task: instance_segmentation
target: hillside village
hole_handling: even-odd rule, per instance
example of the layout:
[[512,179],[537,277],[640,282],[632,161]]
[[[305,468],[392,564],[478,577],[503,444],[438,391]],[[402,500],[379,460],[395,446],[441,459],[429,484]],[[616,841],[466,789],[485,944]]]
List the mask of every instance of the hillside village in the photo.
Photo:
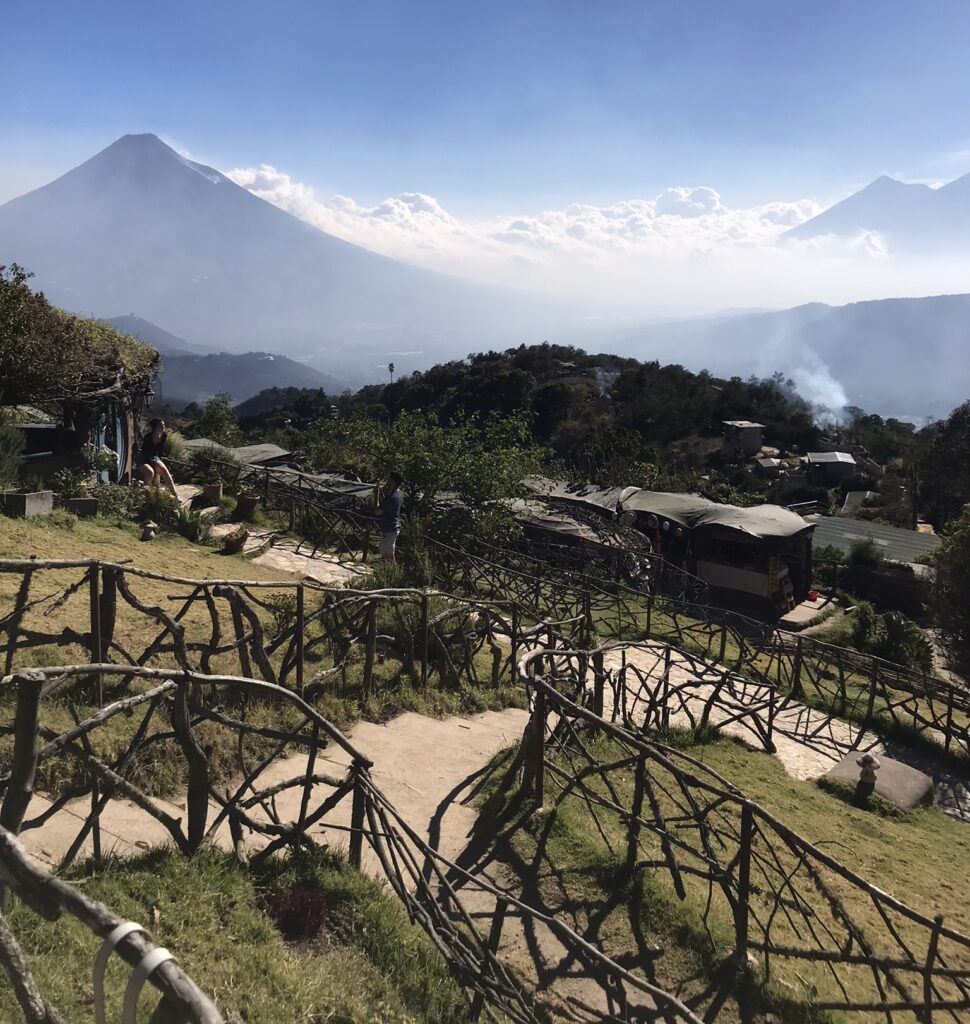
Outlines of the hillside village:
[[[235,406],[226,394],[174,410],[157,401],[158,352],[106,325],[57,311],[15,267],[0,279],[0,603],[3,714],[0,882],[6,888],[0,954],[11,987],[0,989],[1,1019],[87,1020],[100,999],[121,1006],[129,970],[90,966],[105,939],[132,968],[142,962],[162,1019],[408,1021],[862,1021],[874,1006],[889,1022],[970,1013],[970,911],[958,895],[970,866],[970,698],[967,693],[968,405],[927,429],[860,411],[823,426],[786,379],[738,380],[546,344],[485,353],[347,393],[276,387]],[[403,508],[395,558],[387,558],[385,497],[402,476]],[[159,452],[175,483],[144,483],[151,422],[163,420]]]

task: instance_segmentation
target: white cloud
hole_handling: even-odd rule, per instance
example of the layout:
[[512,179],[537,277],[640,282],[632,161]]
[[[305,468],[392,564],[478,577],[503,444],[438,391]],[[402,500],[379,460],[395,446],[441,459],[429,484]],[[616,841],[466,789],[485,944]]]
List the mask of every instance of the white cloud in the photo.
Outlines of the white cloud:
[[890,259],[885,239],[874,232],[862,232],[852,239],[829,237],[779,245],[783,232],[821,212],[816,200],[772,201],[749,207],[732,207],[710,186],[672,186],[653,198],[629,198],[604,206],[576,203],[563,208],[478,219],[457,217],[432,196],[418,192],[404,192],[369,207],[346,195],[317,196],[312,188],[269,165],[227,171],[227,176],[262,198],[329,233],[388,256],[447,273],[599,303],[681,311],[737,306],[790,305],[811,300],[838,302],[903,293],[938,292],[949,285],[941,267]]
[[401,193],[369,208],[342,194],[319,199],[311,188],[269,165],[227,171],[229,177],[255,194],[322,229],[385,254],[422,263],[446,265],[457,255],[470,262],[482,259],[489,263],[522,247],[592,256],[597,253],[634,255],[642,251],[657,254],[674,246],[684,252],[705,251],[720,245],[758,245],[773,241],[783,230],[818,213],[818,206],[808,199],[792,203],[775,202],[748,209],[732,209],[724,205],[717,191],[707,186],[669,188],[654,199],[630,199],[607,206],[578,204],[537,214],[497,217],[482,221],[461,221],[443,208],[434,197],[418,192]]

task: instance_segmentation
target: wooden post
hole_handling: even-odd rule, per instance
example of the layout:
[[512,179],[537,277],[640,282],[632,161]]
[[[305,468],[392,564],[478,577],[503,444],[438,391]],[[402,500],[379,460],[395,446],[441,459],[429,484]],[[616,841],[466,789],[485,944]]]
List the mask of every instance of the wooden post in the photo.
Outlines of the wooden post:
[[776,687],[767,684],[769,688],[770,697],[769,702],[767,728],[767,745],[766,749],[768,753],[776,753],[776,748],[773,741],[773,734],[774,724],[777,712],[777,698],[778,692]]
[[[90,593],[90,617],[91,635],[90,648],[92,664],[99,664],[103,662],[100,604],[100,567],[96,564],[91,566],[89,573]],[[103,679],[100,673],[96,673],[95,679],[98,707],[103,706]]]
[[304,691],[304,655],[305,633],[305,584],[299,583],[296,589],[295,653],[296,659],[296,691],[302,698]]
[[354,869],[361,870],[363,834],[366,807],[364,790],[360,780],[361,766],[356,764],[353,768],[355,775],[352,804],[351,827],[349,846],[349,860]]
[[597,651],[592,656],[591,660],[592,664],[594,681],[593,712],[599,717],[603,717],[604,711],[605,669],[603,651]]
[[594,628],[593,623],[591,603],[591,596],[589,590],[582,591],[582,600],[585,636],[585,646],[590,647],[593,645]]
[[738,965],[742,968],[746,967],[748,944],[749,918],[751,849],[753,838],[753,813],[750,805],[746,800],[741,807],[740,843],[738,869],[738,891],[735,912],[736,943],[734,955]]
[[428,684],[429,664],[429,599],[427,593],[423,592],[421,596],[420,612],[421,620],[421,641],[422,645],[421,654],[421,686],[426,689]]
[[99,783],[96,777],[92,777],[91,792],[92,843],[93,845],[93,855],[95,862],[100,864],[102,858],[101,839],[99,806],[100,802],[100,788]]
[[864,727],[868,727],[872,720],[874,713],[874,709],[878,679],[878,660],[873,656],[871,664],[871,674],[869,694],[867,708],[864,723]]
[[722,623],[720,637],[720,645],[718,658],[718,662],[722,664],[724,663],[725,659],[727,640],[727,625]]
[[535,692],[535,700],[533,713],[534,729],[534,802],[536,809],[541,809],[544,802],[544,738],[546,719],[546,696],[544,691],[537,688]]
[[[487,953],[482,962],[482,969],[486,964],[489,956],[493,958],[497,956],[502,930],[508,907],[507,901],[499,896],[496,902],[496,906],[494,910],[486,945]],[[473,1022],[479,1021],[484,1007],[484,996],[481,990],[477,990],[473,998],[470,1010],[469,1019]]]
[[933,965],[937,955],[939,935],[943,925],[943,915],[936,915],[928,944],[927,958],[923,976],[923,995],[924,1007],[920,1019],[923,1024],[932,1024],[933,1010]]
[[944,736],[945,740],[945,752],[949,753],[952,741],[953,721],[952,691],[948,696],[946,704],[946,716]]
[[803,693],[801,681],[802,667],[802,636],[796,637],[796,647],[793,664],[792,675],[792,694],[797,697],[801,697]]
[[244,677],[253,678],[249,647],[244,641],[245,629],[241,613],[235,602],[230,602],[231,611],[241,671]]
[[646,635],[648,638],[651,634],[652,626],[652,615],[654,599],[652,594],[647,594],[646,611]]
[[664,732],[669,730],[670,711],[669,706],[669,693],[671,658],[671,646],[666,644],[664,650],[664,665],[662,679],[662,704],[658,718],[658,723]]
[[634,791],[628,828],[626,866],[627,875],[631,877],[636,866],[641,826],[640,822],[645,786],[646,758],[642,756],[637,759],[634,778]]
[[517,677],[518,646],[520,631],[520,608],[518,602],[513,602],[511,610],[511,633],[510,642],[511,652],[510,656],[511,662],[511,679],[512,685],[515,685]]
[[373,689],[373,675],[376,652],[377,620],[377,600],[372,598],[367,611],[367,625],[365,655],[363,674],[363,688],[365,696],[371,696]]
[[42,674],[25,670],[14,677],[14,690],[16,694],[16,707],[14,721],[14,747],[8,784],[0,809],[0,825],[15,836],[19,834],[22,822],[33,793],[33,786],[37,760],[37,738],[39,727],[39,711],[44,679]]

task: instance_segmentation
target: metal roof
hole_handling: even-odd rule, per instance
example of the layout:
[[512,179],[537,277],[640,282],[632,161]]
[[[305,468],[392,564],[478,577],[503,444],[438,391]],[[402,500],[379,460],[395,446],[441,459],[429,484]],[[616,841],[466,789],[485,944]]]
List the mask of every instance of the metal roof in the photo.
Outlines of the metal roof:
[[268,461],[291,456],[293,453],[271,443],[263,443],[232,448],[231,451],[236,460],[244,464],[253,465]]
[[613,513],[626,510],[648,513],[673,521],[689,529],[704,527],[722,527],[762,538],[785,538],[812,529],[812,525],[796,514],[775,505],[762,505],[744,508],[714,502],[697,495],[647,491],[636,487],[598,488],[592,485],[534,478],[524,483],[535,493],[553,501],[572,502]]
[[809,463],[836,463],[855,464],[856,460],[852,454],[845,452],[809,452],[806,457]]
[[764,429],[764,425],[756,422],[740,420],[742,421],[722,421],[722,425],[729,426],[740,428],[755,428]]
[[942,542],[938,535],[924,534],[879,523],[853,519],[846,517],[826,517],[812,516],[805,518],[815,523],[815,545],[831,545],[846,553],[850,551],[853,544],[861,540],[872,539],[880,552],[888,559],[901,562],[913,562],[918,558],[939,548]]

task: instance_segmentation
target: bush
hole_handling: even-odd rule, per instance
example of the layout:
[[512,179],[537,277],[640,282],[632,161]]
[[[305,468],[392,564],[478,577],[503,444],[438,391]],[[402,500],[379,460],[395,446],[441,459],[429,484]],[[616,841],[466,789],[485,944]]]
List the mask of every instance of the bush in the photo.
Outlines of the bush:
[[0,417],[0,490],[13,488],[17,483],[21,468],[21,462],[24,446],[24,434],[15,423],[6,421]]
[[933,672],[933,651],[931,645],[917,625],[900,612],[892,611],[878,616],[869,602],[860,602],[854,614],[847,640],[850,647],[888,661],[929,674]]
[[139,486],[134,489],[133,510],[135,519],[140,522],[147,520],[152,520],[162,526],[174,529],[177,522],[177,510],[179,506],[178,498],[167,490]]
[[230,475],[236,475],[229,472],[239,467],[240,463],[227,450],[214,446],[207,446],[192,450],[189,456],[190,478],[193,482],[200,484],[215,484],[221,482],[226,482]]
[[855,566],[876,567],[883,562],[884,556],[872,538],[865,538],[853,542],[848,558],[848,565]]
[[424,545],[424,532],[417,516],[408,516],[403,519],[397,554],[402,582],[399,586],[423,588],[429,587],[432,582],[432,570],[430,558]]
[[174,430],[167,430],[167,438],[166,457],[177,462],[187,462],[189,458],[189,449],[186,447],[185,440],[182,434]]
[[183,507],[179,507],[175,515],[175,530],[183,537],[193,543],[200,543],[206,540],[210,532],[209,525],[199,512]]
[[86,496],[88,489],[88,482],[86,474],[67,468],[62,468],[55,473],[52,482],[53,489],[59,502],[63,502],[68,499]]
[[970,506],[948,530],[943,545],[936,554],[935,562],[937,574],[934,598],[935,612],[941,643],[951,668],[966,679],[970,679]]
[[99,484],[92,489],[91,494],[98,502],[98,513],[101,517],[123,521],[127,521],[135,518],[136,499],[138,496],[137,489],[129,486],[117,484]]
[[297,600],[295,594],[285,593],[270,596],[266,601],[273,619],[272,636],[276,637],[283,633],[294,625],[296,621]]

